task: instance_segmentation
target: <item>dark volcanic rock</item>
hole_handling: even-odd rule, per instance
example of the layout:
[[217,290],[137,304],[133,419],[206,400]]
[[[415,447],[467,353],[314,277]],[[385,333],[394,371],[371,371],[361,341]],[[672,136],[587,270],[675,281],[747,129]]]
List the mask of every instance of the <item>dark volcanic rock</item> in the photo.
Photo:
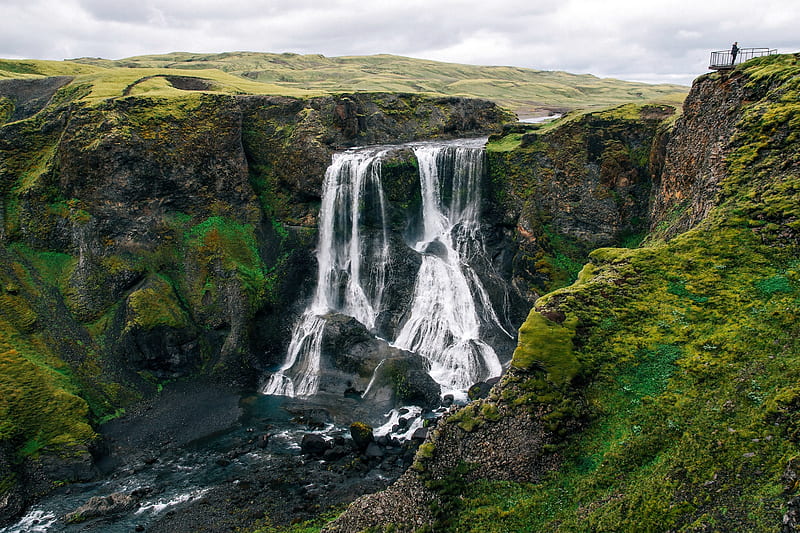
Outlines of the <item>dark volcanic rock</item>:
[[375,442],[370,442],[367,446],[363,454],[368,458],[374,459],[378,459],[384,457],[385,453],[383,449]]
[[376,321],[376,328],[379,334],[385,338],[395,338],[406,317],[405,312],[410,306],[413,299],[414,289],[414,283],[421,264],[421,256],[409,247],[400,232],[392,232],[389,239],[390,253],[390,260],[387,266],[386,283],[383,295],[383,302],[392,302],[380,311]]
[[471,386],[468,390],[468,396],[470,400],[475,400],[485,398],[488,394],[492,386],[486,382],[480,382]]
[[373,442],[374,440],[373,428],[366,424],[361,422],[354,422],[350,427],[350,434],[356,447],[360,450],[365,450],[369,444]]
[[316,456],[322,456],[329,447],[328,441],[318,434],[312,433],[308,433],[303,436],[301,443],[301,451],[305,454]]
[[0,80],[0,97],[8,98],[14,107],[5,121],[0,115],[0,125],[6,121],[11,122],[28,118],[45,108],[58,89],[71,82],[75,78],[68,76],[56,76],[51,77],[32,79],[6,79]]
[[402,405],[418,405],[429,410],[438,406],[440,402],[441,386],[427,374],[429,369],[426,359],[406,351],[405,356],[398,358],[385,360],[375,373],[373,385],[363,398],[367,401],[379,405],[398,407]]
[[127,512],[133,510],[138,503],[138,499],[131,494],[118,492],[105,496],[98,496],[90,498],[86,503],[65,516],[66,522],[80,522],[98,517],[106,517]]
[[653,200],[649,217],[651,231],[664,224],[667,228],[664,236],[671,237],[689,229],[705,217],[717,201],[720,183],[726,174],[726,156],[731,150],[732,134],[742,116],[736,110],[747,101],[757,99],[754,92],[758,89],[739,77],[731,77],[723,84],[709,77],[700,77],[695,82],[683,105],[683,112],[677,121],[674,132],[666,142],[663,169],[655,176]]
[[[332,393],[340,395],[366,393],[360,411],[370,411],[365,415],[370,418],[403,404],[414,404],[432,407],[438,406],[439,386],[427,373],[427,363],[422,357],[390,346],[387,342],[370,334],[362,323],[347,315],[331,314],[326,316],[326,323],[323,335],[320,391],[328,394]],[[370,381],[372,385],[367,391]]]

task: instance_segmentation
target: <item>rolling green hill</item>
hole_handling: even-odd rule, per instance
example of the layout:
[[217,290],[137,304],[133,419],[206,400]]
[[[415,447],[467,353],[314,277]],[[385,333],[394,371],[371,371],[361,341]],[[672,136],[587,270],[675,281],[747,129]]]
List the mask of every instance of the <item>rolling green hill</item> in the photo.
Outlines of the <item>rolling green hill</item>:
[[[687,87],[675,85],[651,85],[556,71],[545,71],[505,66],[476,66],[439,62],[387,55],[336,57],[282,53],[231,52],[218,54],[177,53],[134,57],[118,60],[82,58],[60,62],[0,60],[0,78],[64,75],[79,75],[96,87],[92,92],[93,96],[119,95],[139,79],[182,71],[181,75],[212,80],[210,89],[226,92],[288,95],[297,96],[359,91],[422,93],[437,95],[476,97],[492,100],[511,109],[522,116],[537,114],[550,109],[602,107],[631,102],[657,101],[679,104],[686,95]],[[170,90],[169,84],[161,80],[136,89],[140,91]]]

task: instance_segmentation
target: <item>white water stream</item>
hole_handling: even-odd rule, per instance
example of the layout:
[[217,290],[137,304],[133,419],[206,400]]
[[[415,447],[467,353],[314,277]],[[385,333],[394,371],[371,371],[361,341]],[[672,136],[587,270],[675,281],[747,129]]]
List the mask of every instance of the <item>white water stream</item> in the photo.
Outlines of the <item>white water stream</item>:
[[[430,376],[442,386],[442,393],[463,397],[466,389],[476,382],[500,375],[502,367],[495,350],[480,338],[490,327],[512,337],[502,325],[480,278],[469,264],[473,258],[486,255],[480,229],[481,182],[484,172],[483,146],[472,142],[457,143],[426,143],[413,146],[419,165],[422,206],[422,226],[415,242],[408,243],[421,257],[421,265],[415,280],[413,298],[404,323],[391,344],[398,348],[418,353],[430,362]],[[285,362],[262,386],[262,393],[305,398],[318,392],[322,336],[327,314],[334,312],[354,317],[371,331],[375,331],[377,317],[382,309],[387,265],[391,260],[387,232],[386,205],[381,182],[381,157],[389,148],[345,152],[335,156],[324,180],[317,255],[319,268],[314,298],[295,326]],[[372,232],[361,231],[366,224],[372,224]]]
[[[264,394],[304,397],[312,395],[318,391],[322,335],[326,314],[336,312],[354,317],[372,331],[382,299],[385,281],[385,271],[389,253],[384,196],[381,181],[380,156],[386,150],[360,150],[335,155],[324,179],[317,256],[319,266],[316,290],[312,301],[294,328],[286,360],[280,369],[271,376],[262,388]],[[382,230],[371,243],[362,236],[361,225],[368,216],[380,224]],[[378,200],[370,205],[377,213],[365,213],[362,204],[367,194]]]
[[[484,288],[466,260],[470,251],[483,249],[479,233],[480,181],[483,175],[483,152],[479,149],[461,146],[449,147],[433,145],[416,147],[414,151],[419,163],[422,198],[423,226],[422,236],[413,246],[422,256],[422,264],[416,279],[410,315],[394,342],[397,347],[418,353],[431,362],[430,374],[443,388],[443,393],[459,394],[481,379],[500,375],[502,368],[494,349],[480,339],[482,322],[477,308],[484,310],[484,316],[502,329]],[[450,170],[449,188],[439,170]]]

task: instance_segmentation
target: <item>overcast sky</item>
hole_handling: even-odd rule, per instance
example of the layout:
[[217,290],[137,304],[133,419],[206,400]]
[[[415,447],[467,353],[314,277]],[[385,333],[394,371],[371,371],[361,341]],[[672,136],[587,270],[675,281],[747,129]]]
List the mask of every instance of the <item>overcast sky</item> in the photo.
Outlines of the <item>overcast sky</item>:
[[690,84],[693,78],[707,71],[709,51],[727,49],[736,40],[740,47],[769,47],[784,52],[800,51],[800,0],[791,0],[272,0],[0,0],[0,58],[62,59],[87,56],[117,59],[138,55],[177,51],[200,52],[248,51],[314,53],[332,56],[386,53],[444,61],[482,65],[510,65],[547,70],[557,70],[639,81]]

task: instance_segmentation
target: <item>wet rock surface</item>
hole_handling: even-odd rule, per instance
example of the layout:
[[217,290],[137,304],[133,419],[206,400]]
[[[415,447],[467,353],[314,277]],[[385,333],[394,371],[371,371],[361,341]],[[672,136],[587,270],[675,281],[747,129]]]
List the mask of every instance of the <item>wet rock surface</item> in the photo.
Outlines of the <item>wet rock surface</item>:
[[[410,466],[420,441],[409,437],[404,443],[393,436],[374,437],[372,427],[358,423],[360,441],[353,438],[347,428],[334,429],[329,412],[311,407],[282,415],[283,423],[250,414],[250,404],[265,397],[243,396],[234,389],[207,382],[179,382],[165,387],[157,401],[148,402],[103,427],[103,440],[96,459],[100,474],[93,482],[60,488],[52,497],[74,502],[52,525],[53,531],[117,532],[134,530],[177,533],[201,531],[214,532],[256,527],[268,515],[270,523],[280,525],[312,518],[331,507],[344,506],[363,494],[383,490]],[[180,477],[170,477],[183,470],[193,470],[202,483],[185,484]],[[183,483],[186,487],[176,492],[173,485]],[[407,419],[418,415],[406,412]]]
[[[390,527],[397,531],[413,531],[423,527],[434,527],[436,517],[431,511],[431,504],[440,500],[438,494],[429,488],[430,482],[446,481],[456,475],[454,483],[462,484],[481,479],[510,480],[521,482],[536,482],[547,472],[556,468],[561,463],[558,455],[547,451],[547,445],[552,442],[553,434],[546,429],[541,420],[541,413],[533,413],[508,404],[501,399],[496,389],[485,398],[460,409],[455,405],[445,413],[433,427],[421,427],[414,432],[413,439],[427,447],[426,453],[416,457],[417,463],[383,492],[363,496],[350,505],[344,513],[323,529],[327,532],[347,533],[373,528]],[[503,379],[506,389],[515,391],[513,370]],[[497,415],[489,418],[477,414],[486,408],[497,409]],[[465,464],[471,465],[467,472],[458,472],[458,466]],[[486,383],[478,383],[474,388],[481,389]]]
[[136,507],[139,498],[142,494],[116,492],[106,496],[96,496],[91,498],[83,505],[79,507],[73,512],[66,515],[65,519],[67,522],[74,523],[82,522],[97,517],[107,517],[131,511]]

